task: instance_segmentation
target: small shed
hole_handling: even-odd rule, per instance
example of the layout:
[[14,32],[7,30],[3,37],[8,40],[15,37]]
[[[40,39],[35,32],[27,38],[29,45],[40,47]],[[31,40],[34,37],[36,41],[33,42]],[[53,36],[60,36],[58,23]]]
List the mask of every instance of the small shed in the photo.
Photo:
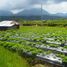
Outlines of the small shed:
[[0,30],[4,30],[17,28],[18,29],[19,29],[19,25],[20,26],[18,22],[14,21],[1,21],[0,24]]

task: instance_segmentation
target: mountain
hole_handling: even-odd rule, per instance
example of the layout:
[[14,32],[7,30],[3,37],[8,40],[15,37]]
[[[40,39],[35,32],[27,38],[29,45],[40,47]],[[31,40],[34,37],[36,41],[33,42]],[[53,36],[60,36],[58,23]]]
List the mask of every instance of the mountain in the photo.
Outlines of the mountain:
[[56,16],[65,17],[63,18],[67,17],[67,13],[58,13],[54,14]]
[[[8,11],[0,10],[0,17],[1,15],[0,19],[9,20],[13,19],[14,18],[10,16],[15,16],[17,18],[23,18],[29,20],[37,20],[44,19],[42,20],[55,19],[61,18],[64,17],[63,18],[67,16],[64,16],[60,13],[58,14],[59,13],[55,14],[51,14],[45,10],[42,9],[42,13],[41,12],[41,8],[32,8],[30,9],[26,9],[16,14],[14,14],[10,11]],[[42,16],[40,15],[42,14]]]
[[12,12],[3,10],[0,10],[0,16],[12,16],[13,15]]
[[[39,8],[32,8],[30,9],[26,9],[23,11],[15,15],[18,16],[41,16],[41,9]],[[46,11],[42,9],[42,13],[43,15],[47,15],[50,14]]]
[[[14,15],[17,16],[18,16],[28,20],[37,20],[44,19],[42,20],[54,19],[61,18],[57,16],[51,14],[45,10],[42,9],[42,13],[41,12],[41,8],[32,8],[30,9],[26,9],[22,11],[17,14]],[[41,13],[42,14],[42,18],[41,15]]]

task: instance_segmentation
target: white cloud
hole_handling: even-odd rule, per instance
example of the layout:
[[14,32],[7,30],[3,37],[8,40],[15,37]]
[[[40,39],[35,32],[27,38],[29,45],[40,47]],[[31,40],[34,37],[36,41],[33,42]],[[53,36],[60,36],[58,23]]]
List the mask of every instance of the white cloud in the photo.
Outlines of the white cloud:
[[29,1],[25,0],[0,0],[0,10],[9,10],[16,9],[20,9],[28,6],[29,5]]
[[33,8],[41,8],[41,5],[40,4],[37,4],[33,5]]
[[6,0],[0,0],[0,9],[2,9],[6,7],[8,6],[6,4],[9,2]]
[[16,14],[24,10],[25,9],[18,9],[20,10],[15,9],[17,10],[12,10],[10,11],[14,14]]
[[9,10],[13,12],[15,14],[21,11],[23,10],[21,9],[25,9],[36,8],[41,8],[41,4],[39,3],[43,2],[43,9],[46,10],[51,13],[60,13],[61,12],[66,13],[67,11],[67,0],[41,0],[43,1],[39,0],[0,0],[0,10]]
[[[57,13],[67,13],[67,2],[62,2],[60,3],[52,3],[50,4],[46,3],[48,4],[44,4],[43,3],[42,8],[50,13],[54,14]],[[31,7],[29,8],[41,8],[41,4],[36,4]]]
[[10,8],[15,9],[21,9],[28,6],[29,2],[30,1],[24,0],[11,0],[10,2],[9,0]]
[[51,13],[61,13],[59,12],[63,13],[67,13],[67,2],[64,2],[56,4],[51,4],[47,5],[49,4],[43,5],[43,9],[44,9]]

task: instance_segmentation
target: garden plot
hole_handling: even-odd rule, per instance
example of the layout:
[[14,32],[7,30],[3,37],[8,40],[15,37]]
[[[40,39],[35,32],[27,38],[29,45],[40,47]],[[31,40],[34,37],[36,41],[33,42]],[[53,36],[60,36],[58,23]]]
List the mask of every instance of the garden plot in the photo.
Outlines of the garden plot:
[[[29,55],[33,55],[33,56],[42,58],[44,61],[45,59],[50,61],[53,62],[61,64],[60,63],[62,64],[63,60],[65,62],[67,62],[66,56],[67,57],[65,54],[67,54],[67,45],[66,47],[67,43],[64,42],[67,41],[67,35],[66,31],[65,33],[61,31],[59,32],[53,30],[52,32],[50,31],[49,31],[45,33],[44,29],[42,32],[39,32],[40,30],[40,28],[38,32],[36,31],[34,29],[34,33],[33,31],[29,32],[31,31],[23,31],[25,32],[12,30],[10,31],[4,31],[0,33],[0,42],[1,40],[0,45],[4,46],[4,47],[14,51],[18,51],[19,53],[22,52],[20,53],[25,53]],[[56,55],[54,55],[54,51],[56,54]],[[57,54],[59,56],[56,56]]]

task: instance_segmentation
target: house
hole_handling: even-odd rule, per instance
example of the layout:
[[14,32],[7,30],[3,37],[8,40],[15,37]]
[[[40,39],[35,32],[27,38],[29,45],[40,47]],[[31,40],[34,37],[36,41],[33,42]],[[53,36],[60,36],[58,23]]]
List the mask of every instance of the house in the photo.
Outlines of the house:
[[4,30],[17,28],[18,30],[19,28],[19,23],[15,21],[1,21],[0,24],[0,30]]

